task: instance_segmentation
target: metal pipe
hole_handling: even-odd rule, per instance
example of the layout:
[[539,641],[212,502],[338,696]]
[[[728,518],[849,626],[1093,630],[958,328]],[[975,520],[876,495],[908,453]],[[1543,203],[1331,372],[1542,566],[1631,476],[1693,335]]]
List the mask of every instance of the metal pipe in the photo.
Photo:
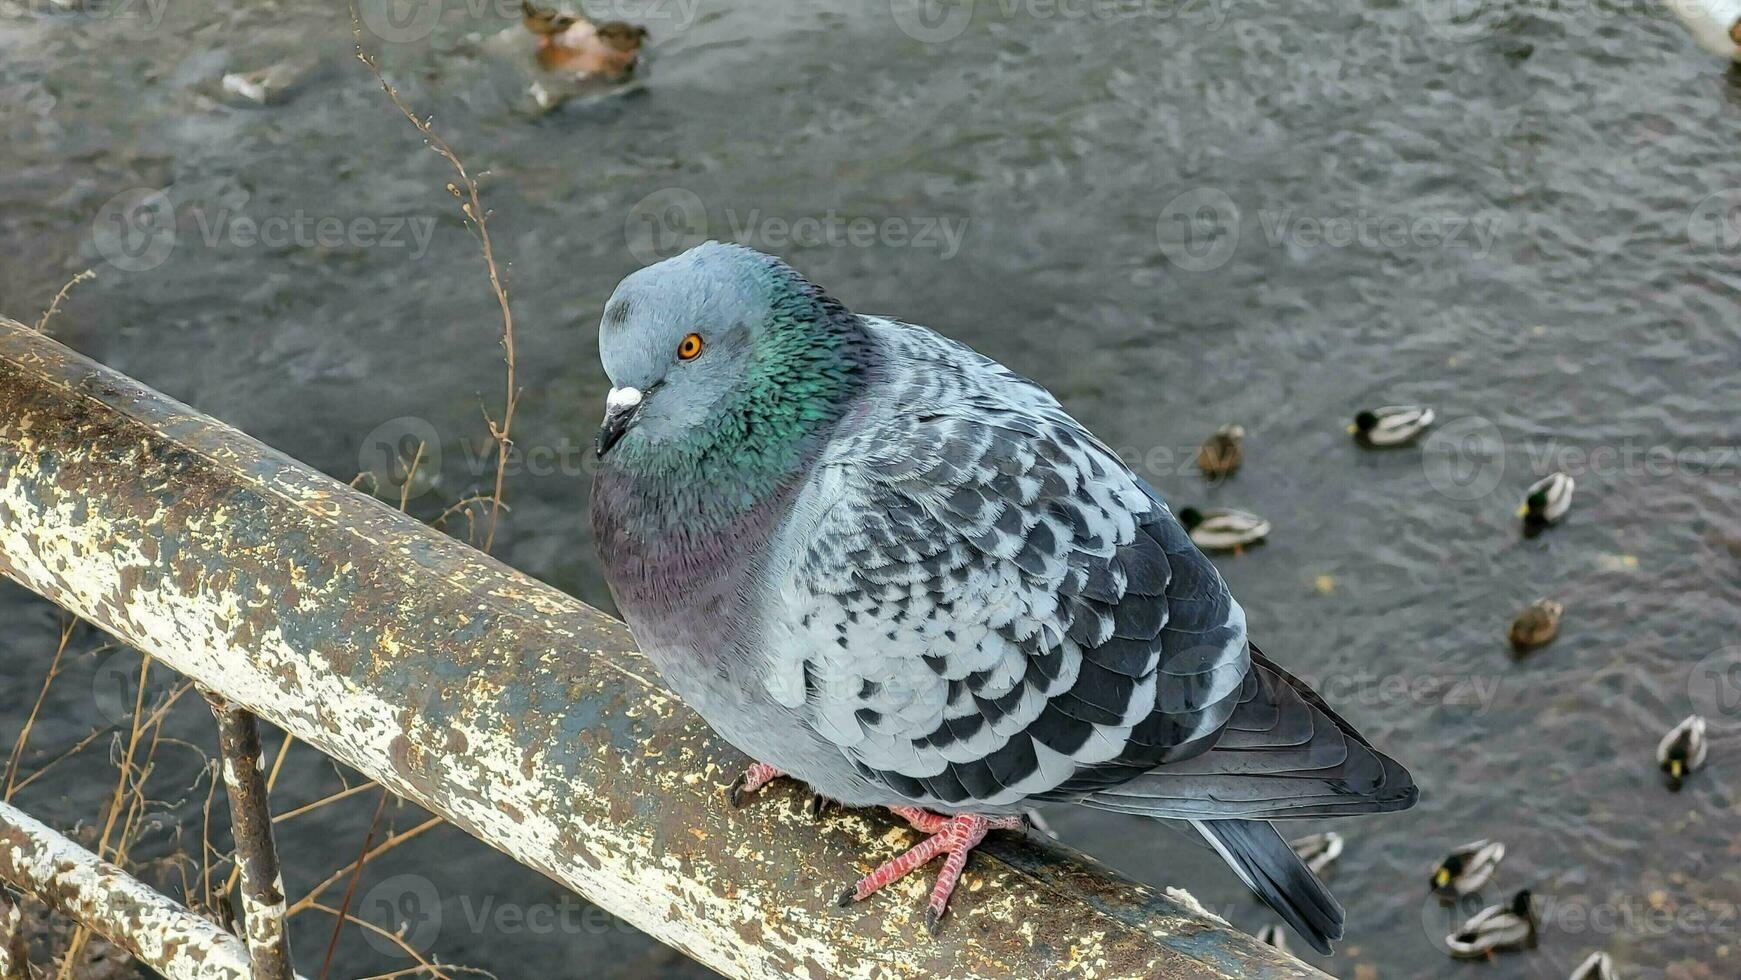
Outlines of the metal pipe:
[[32,980],[24,931],[21,906],[9,899],[4,889],[0,889],[0,980]]
[[252,960],[254,980],[289,980],[293,976],[288,939],[285,931],[286,903],[280,864],[274,838],[257,719],[248,710],[229,704],[220,694],[206,693],[217,724],[223,775],[230,808],[240,893],[245,916],[245,935]]
[[248,951],[239,940],[10,805],[0,801],[0,878],[24,889],[49,906],[87,926],[170,980],[250,980]]
[[811,821],[794,786],[772,787],[741,812],[723,805],[723,788],[747,762],[664,690],[621,623],[18,324],[0,320],[0,571],[586,897],[634,926],[732,978],[857,977],[877,972],[962,979],[1037,976],[1180,978],[1322,976],[1203,914],[1048,842],[994,838],[978,850],[940,938],[926,937],[918,879],[861,908],[836,908],[840,888],[913,840],[880,813],[857,812]]

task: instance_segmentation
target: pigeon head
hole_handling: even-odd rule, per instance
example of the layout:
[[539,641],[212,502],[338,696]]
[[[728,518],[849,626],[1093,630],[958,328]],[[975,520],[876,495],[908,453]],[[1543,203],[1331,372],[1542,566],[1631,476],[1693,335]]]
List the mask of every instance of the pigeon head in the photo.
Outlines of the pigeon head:
[[600,358],[612,386],[596,444],[599,456],[626,454],[643,460],[653,457],[738,456],[763,457],[839,416],[838,408],[856,387],[862,370],[863,328],[856,317],[780,260],[745,247],[710,242],[631,274],[620,283],[604,308],[599,335]]

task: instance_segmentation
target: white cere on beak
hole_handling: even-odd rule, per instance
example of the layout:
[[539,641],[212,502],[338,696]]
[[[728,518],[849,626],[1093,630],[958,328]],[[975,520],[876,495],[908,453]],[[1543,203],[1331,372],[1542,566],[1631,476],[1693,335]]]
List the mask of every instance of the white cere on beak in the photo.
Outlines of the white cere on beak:
[[642,401],[643,394],[640,389],[630,386],[612,388],[607,396],[606,403],[607,412],[614,414],[632,409]]

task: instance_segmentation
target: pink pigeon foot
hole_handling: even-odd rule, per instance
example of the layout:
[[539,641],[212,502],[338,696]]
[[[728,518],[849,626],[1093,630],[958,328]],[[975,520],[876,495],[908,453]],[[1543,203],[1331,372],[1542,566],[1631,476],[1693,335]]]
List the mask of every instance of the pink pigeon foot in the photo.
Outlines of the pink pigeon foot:
[[753,764],[732,783],[728,790],[728,800],[733,808],[741,808],[748,804],[747,797],[775,779],[785,774],[772,766],[759,762]]
[[1016,830],[1025,827],[1024,819],[1018,816],[987,817],[967,814],[946,817],[915,807],[889,807],[891,811],[904,818],[921,832],[931,835],[919,844],[865,876],[842,894],[839,903],[842,907],[863,899],[928,862],[939,854],[947,855],[932,892],[927,911],[927,929],[933,934],[937,933],[949,899],[961,876],[969,853],[994,829]]

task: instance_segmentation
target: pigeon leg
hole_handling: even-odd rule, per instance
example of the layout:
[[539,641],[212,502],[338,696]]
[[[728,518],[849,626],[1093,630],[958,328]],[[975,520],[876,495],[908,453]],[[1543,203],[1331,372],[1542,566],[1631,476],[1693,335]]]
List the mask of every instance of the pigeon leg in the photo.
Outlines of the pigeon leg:
[[785,774],[772,766],[759,762],[753,764],[732,783],[728,790],[728,800],[734,808],[742,808],[748,803],[747,797],[776,778]]
[[813,793],[806,808],[812,819],[820,819],[828,807],[836,802],[818,793]]
[[916,828],[931,835],[919,844],[865,876],[842,894],[839,904],[844,906],[863,899],[928,862],[939,854],[947,855],[932,892],[927,911],[927,928],[932,934],[936,933],[950,897],[959,880],[970,852],[993,829],[1022,829],[1025,821],[1019,816],[986,817],[968,814],[945,817],[914,807],[890,807],[892,811],[906,819]]

